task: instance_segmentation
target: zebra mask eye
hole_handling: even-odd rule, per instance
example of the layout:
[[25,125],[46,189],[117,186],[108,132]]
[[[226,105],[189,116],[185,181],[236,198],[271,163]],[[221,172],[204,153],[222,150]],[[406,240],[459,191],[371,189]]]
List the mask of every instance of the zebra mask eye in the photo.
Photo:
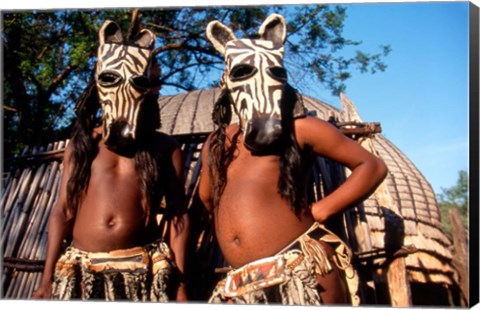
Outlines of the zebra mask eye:
[[129,78],[130,82],[134,88],[135,88],[140,91],[147,91],[151,86],[151,84],[150,79],[145,76],[141,75],[135,75]]
[[233,81],[238,81],[245,80],[251,77],[257,73],[257,68],[247,64],[239,64],[231,69],[230,76],[230,80]]
[[273,66],[275,67],[270,67],[266,70],[268,75],[274,79],[281,82],[287,82],[287,72],[284,67]]
[[113,87],[119,84],[122,80],[122,76],[116,72],[111,71],[113,72],[105,71],[107,72],[102,72],[98,77],[98,84],[103,87]]

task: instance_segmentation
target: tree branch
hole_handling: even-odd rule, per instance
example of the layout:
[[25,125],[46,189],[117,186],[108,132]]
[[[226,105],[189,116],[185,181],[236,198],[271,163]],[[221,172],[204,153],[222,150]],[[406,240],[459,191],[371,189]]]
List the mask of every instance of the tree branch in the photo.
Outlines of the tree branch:
[[7,106],[3,104],[2,105],[2,106],[5,111],[12,112],[18,112],[18,110],[9,106]]
[[190,68],[194,67],[198,65],[198,63],[192,63],[194,64],[189,64],[184,66],[180,68],[174,69],[167,74],[165,75],[160,79],[161,83],[162,84],[166,84],[165,81],[169,79],[171,77],[179,72],[181,72]]
[[138,9],[133,9],[131,15],[131,21],[128,30],[127,37],[129,40],[133,40],[133,36],[137,33],[138,33],[140,24],[140,18],[141,16]]
[[63,71],[53,78],[51,85],[48,88],[46,92],[48,96],[49,97],[56,89],[60,84],[76,67],[77,66],[71,65],[67,65]]

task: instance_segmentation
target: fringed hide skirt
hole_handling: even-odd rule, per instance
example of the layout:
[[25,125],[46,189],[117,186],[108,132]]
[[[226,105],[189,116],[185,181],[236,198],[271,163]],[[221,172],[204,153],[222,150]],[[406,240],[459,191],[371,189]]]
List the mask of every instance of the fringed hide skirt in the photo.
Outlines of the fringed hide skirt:
[[175,269],[175,265],[172,252],[165,242],[156,242],[145,246],[106,252],[99,252],[93,253],[82,251],[70,246],[57,262],[52,287],[52,299],[69,300],[73,299],[90,300],[97,299],[111,301],[116,300],[147,301],[168,302],[172,292],[171,283],[173,279],[172,275]]
[[[226,277],[217,284],[208,302],[213,303],[258,304],[307,305],[320,305],[321,301],[316,275],[325,275],[332,270],[333,262],[343,274],[349,292],[351,304],[355,306],[359,304],[358,289],[358,276],[350,262],[351,258],[351,253],[349,249],[341,239],[318,223],[314,223],[311,228],[290,245],[276,255],[258,260],[236,269],[229,271]],[[328,258],[327,254],[319,241],[327,242],[335,251],[332,263]]]

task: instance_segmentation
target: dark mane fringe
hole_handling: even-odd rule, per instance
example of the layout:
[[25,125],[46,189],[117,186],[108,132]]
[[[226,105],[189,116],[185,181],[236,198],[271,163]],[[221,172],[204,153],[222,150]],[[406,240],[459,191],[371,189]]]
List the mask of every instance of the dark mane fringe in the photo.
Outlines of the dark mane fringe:
[[213,183],[212,193],[214,198],[213,204],[215,208],[219,205],[220,198],[225,188],[227,180],[226,176],[228,167],[234,158],[234,154],[238,137],[241,132],[241,128],[236,132],[230,142],[230,146],[226,149],[226,142],[227,138],[226,131],[226,125],[221,125],[212,135],[209,146],[208,159],[207,157],[210,178]]
[[164,158],[155,149],[156,145],[154,140],[155,138],[155,130],[160,127],[160,119],[159,108],[157,103],[158,95],[147,93],[138,116],[141,121],[138,124],[138,128],[137,132],[142,133],[137,136],[137,150],[134,156],[135,168],[138,174],[140,182],[139,186],[142,194],[141,204],[145,215],[145,225],[147,225],[150,218],[151,210],[150,206],[158,206],[160,203],[160,199],[163,194],[163,183],[160,177],[162,170],[166,169]]
[[67,205],[69,216],[74,217],[77,209],[81,202],[84,193],[87,189],[90,177],[90,168],[94,158],[98,152],[95,141],[92,138],[92,132],[96,122],[96,113],[99,109],[98,96],[94,78],[92,79],[79,100],[76,109],[77,116],[73,128],[72,136],[70,142],[73,150],[70,155],[70,160],[72,164],[71,176],[67,183]]
[[301,150],[296,140],[293,123],[294,121],[293,113],[295,105],[298,99],[296,91],[291,86],[287,84],[284,93],[281,104],[282,108],[282,127],[288,129],[284,131],[283,143],[284,141],[284,148],[280,155],[280,177],[277,185],[279,194],[292,206],[297,216],[303,211],[307,210],[308,206],[306,196],[306,192],[300,190],[305,190],[308,179],[305,175],[307,168],[311,163],[310,161],[309,150]]
[[159,163],[160,159],[147,149],[141,149],[136,152],[134,157],[135,167],[139,177],[139,187],[142,194],[141,204],[145,217],[145,226],[147,226],[150,220],[151,208],[148,206],[155,206],[159,205],[160,201],[159,199],[161,190],[159,179]]
[[[67,193],[68,209],[70,216],[75,216],[76,211],[81,202],[88,187],[90,177],[91,165],[98,152],[97,141],[92,138],[92,132],[98,121],[96,115],[100,107],[98,97],[95,81],[91,81],[78,103],[77,107],[77,117],[74,127],[71,140],[73,150],[71,154],[72,170],[71,176],[67,184]],[[150,217],[150,206],[159,204],[162,193],[162,185],[159,178],[160,172],[164,165],[163,158],[156,155],[154,141],[155,129],[160,127],[160,123],[157,100],[158,96],[151,94],[147,94],[141,111],[139,115],[142,121],[138,131],[146,133],[139,135],[138,149],[134,156],[135,168],[139,176],[142,198],[141,202],[147,224]]]
[[[283,138],[283,146],[280,152],[280,162],[279,167],[280,173],[280,177],[277,185],[278,191],[282,198],[286,200],[293,209],[297,216],[307,209],[306,193],[299,190],[304,189],[307,179],[304,174],[307,163],[302,160],[306,154],[303,154],[296,141],[293,129],[293,109],[297,99],[297,94],[293,88],[287,85],[282,102],[282,120],[284,128],[291,129],[285,131]],[[228,167],[233,159],[237,140],[241,130],[235,133],[229,147],[226,149],[226,128],[229,123],[215,115],[213,117],[219,127],[213,132],[208,149],[208,162],[210,178],[213,183],[212,195],[214,208],[218,207],[221,196],[225,188],[227,181],[226,176]],[[222,105],[226,97],[230,98],[226,90],[216,104]],[[214,112],[219,108],[214,107]]]

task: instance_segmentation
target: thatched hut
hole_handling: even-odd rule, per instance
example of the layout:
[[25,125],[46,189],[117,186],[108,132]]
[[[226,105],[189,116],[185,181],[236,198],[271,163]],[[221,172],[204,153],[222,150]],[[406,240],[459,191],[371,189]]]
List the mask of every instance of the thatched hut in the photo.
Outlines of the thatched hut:
[[[360,118],[353,104],[346,97],[342,96],[343,111],[308,96],[302,96],[305,106],[309,113],[326,120],[330,120],[366,148],[381,157],[389,167],[389,174],[384,182],[374,194],[362,204],[350,209],[327,224],[330,228],[338,233],[353,249],[355,262],[361,280],[359,293],[364,304],[390,304],[394,306],[403,306],[423,304],[438,305],[459,304],[459,291],[457,274],[452,265],[451,242],[441,230],[439,209],[431,186],[414,164],[391,142],[379,133],[379,123],[364,123]],[[3,284],[3,297],[27,299],[38,283],[45,251],[46,227],[49,211],[55,199],[62,166],[62,152],[66,141],[50,144],[47,148],[27,150],[18,158],[5,162],[5,171],[2,178],[3,187],[1,205],[2,218]],[[161,130],[176,137],[182,145],[186,168],[186,190],[189,201],[190,215],[195,217],[189,256],[189,266],[192,276],[192,297],[197,300],[204,300],[216,279],[222,276],[214,270],[223,266],[223,259],[215,241],[210,222],[210,217],[204,210],[196,194],[200,166],[198,161],[203,141],[214,128],[211,118],[212,107],[219,94],[219,89],[207,89],[159,98],[162,126]],[[319,199],[330,192],[344,180],[348,171],[336,163],[319,157],[312,168],[310,199]],[[425,296],[432,295],[424,292],[440,292],[431,300],[424,300]]]

